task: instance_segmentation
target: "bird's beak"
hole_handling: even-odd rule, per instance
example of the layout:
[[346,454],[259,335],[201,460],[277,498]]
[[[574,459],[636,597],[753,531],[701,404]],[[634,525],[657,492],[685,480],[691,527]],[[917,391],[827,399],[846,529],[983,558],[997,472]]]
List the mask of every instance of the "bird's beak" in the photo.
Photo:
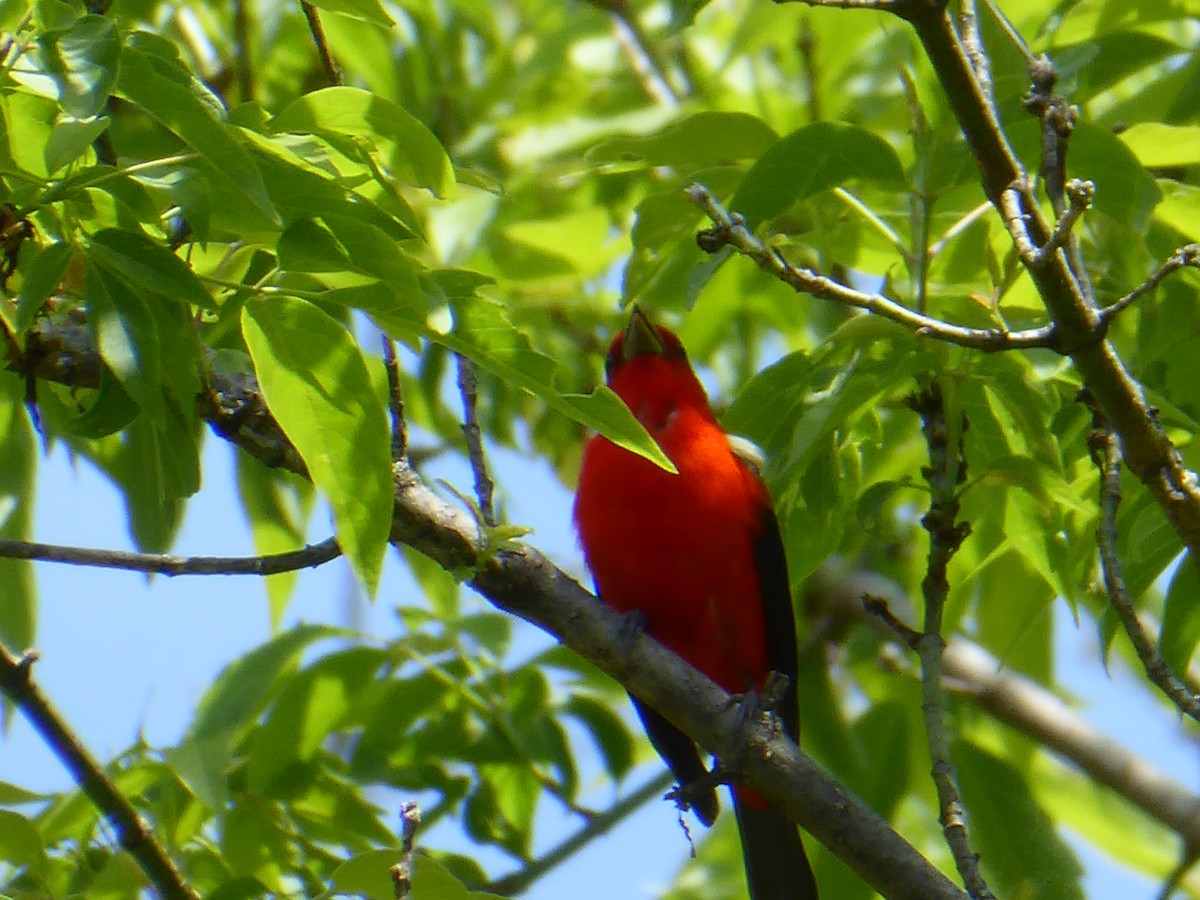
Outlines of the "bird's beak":
[[665,349],[664,344],[657,330],[639,306],[633,305],[629,322],[625,331],[625,339],[623,345],[623,354],[626,362],[640,355],[662,355]]

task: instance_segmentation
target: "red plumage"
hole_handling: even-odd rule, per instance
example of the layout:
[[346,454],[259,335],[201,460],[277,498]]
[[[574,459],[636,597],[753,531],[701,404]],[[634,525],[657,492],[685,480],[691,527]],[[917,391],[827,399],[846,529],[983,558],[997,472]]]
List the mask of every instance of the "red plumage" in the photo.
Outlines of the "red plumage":
[[[796,739],[798,727],[795,705],[796,651],[795,626],[782,543],[769,496],[753,469],[731,449],[678,338],[665,328],[653,326],[635,306],[628,327],[614,338],[606,362],[608,381],[678,469],[677,476],[597,435],[586,446],[574,514],[585,557],[602,600],[621,612],[639,612],[647,632],[731,693],[760,690],[771,670],[788,676],[790,684],[781,714],[787,732]],[[753,900],[816,900],[816,888],[795,827],[754,792],[739,787],[734,795]],[[667,721],[633,698],[653,743],[683,785],[705,773],[696,745]],[[718,810],[715,795],[696,802],[697,815],[709,825]]]

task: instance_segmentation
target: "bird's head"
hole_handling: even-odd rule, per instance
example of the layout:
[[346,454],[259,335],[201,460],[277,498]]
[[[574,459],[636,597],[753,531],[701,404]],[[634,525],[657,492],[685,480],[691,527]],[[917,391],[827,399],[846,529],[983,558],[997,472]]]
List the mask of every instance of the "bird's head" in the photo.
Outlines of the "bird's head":
[[686,352],[678,336],[664,326],[654,324],[637,305],[632,308],[628,324],[613,338],[605,363],[607,383],[626,403],[645,427],[653,433],[665,427],[682,407],[696,408],[711,418],[707,396],[691,368]]

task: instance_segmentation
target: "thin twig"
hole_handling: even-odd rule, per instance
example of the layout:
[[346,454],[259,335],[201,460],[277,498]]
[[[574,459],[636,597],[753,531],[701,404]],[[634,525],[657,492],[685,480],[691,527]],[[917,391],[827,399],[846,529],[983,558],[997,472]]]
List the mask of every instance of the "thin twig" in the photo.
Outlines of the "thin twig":
[[307,0],[302,0],[301,6],[306,19],[323,67],[330,84],[335,86],[343,83],[342,74],[331,52],[317,8]]
[[1069,270],[1077,283],[1080,294],[1089,305],[1095,306],[1094,290],[1078,243],[1071,231],[1073,221],[1089,206],[1094,187],[1087,181],[1088,189],[1082,199],[1073,192],[1067,178],[1067,153],[1069,139],[1075,128],[1079,110],[1054,90],[1058,80],[1058,72],[1051,59],[1044,54],[1033,56],[1027,52],[1027,65],[1032,87],[1022,100],[1025,109],[1040,120],[1042,133],[1040,171],[1048,198],[1058,222],[1054,232],[1044,248],[1049,252],[1062,245]]
[[886,598],[874,594],[864,593],[861,598],[864,608],[867,612],[881,621],[887,628],[893,634],[906,646],[915,651],[919,648],[922,633],[912,628],[892,611]]
[[249,575],[264,576],[316,567],[339,557],[343,553],[335,538],[331,537],[317,544],[282,553],[248,557],[191,557],[65,546],[0,538],[0,558],[53,562],[97,568],[106,568],[174,576],[183,575]]
[[250,0],[234,0],[233,9],[233,30],[234,44],[233,51],[236,81],[238,88],[240,103],[254,100],[255,76],[250,47],[251,42],[249,18],[246,7]]
[[849,191],[841,187],[836,187],[832,189],[832,194],[856,212],[888,241],[907,262],[911,262],[911,255],[901,236],[885,222],[869,207]]
[[382,352],[388,383],[388,404],[391,421],[391,452],[394,463],[404,459],[407,453],[408,438],[400,376],[400,372],[395,343],[386,333],[381,333]]
[[513,897],[523,893],[537,880],[557,867],[567,859],[613,829],[618,824],[649,802],[660,797],[673,784],[673,776],[668,772],[663,772],[617,802],[609,809],[596,815],[577,831],[515,872],[502,876],[484,887],[484,891]]
[[82,790],[111,823],[116,831],[120,846],[132,855],[160,896],[169,900],[198,900],[199,895],[185,883],[183,876],[147,824],[129,801],[119,790],[79,739],[68,727],[32,679],[31,670],[37,656],[32,652],[18,658],[0,644],[0,688],[25,715],[70,772]]
[[801,21],[797,46],[802,72],[802,78],[806,89],[809,118],[811,123],[822,122],[823,115],[820,99],[820,77],[821,71],[817,52],[818,44],[815,32],[808,17],[804,17]]
[[421,822],[420,806],[414,801],[406,801],[401,804],[400,812],[402,824],[401,831],[401,844],[402,856],[401,861],[391,868],[395,900],[406,900],[410,895],[412,887],[413,855],[416,834]]
[[925,314],[927,305],[929,256],[929,236],[934,200],[928,189],[933,156],[930,145],[931,131],[927,117],[922,106],[913,73],[906,68],[901,68],[900,74],[910,118],[915,161],[911,177],[912,186],[909,193],[911,245],[906,255],[912,284],[913,304],[919,313]]
[[760,268],[789,285],[796,291],[856,308],[890,319],[919,335],[988,352],[1037,348],[1055,348],[1057,343],[1055,326],[1048,326],[1016,332],[997,329],[976,329],[955,325],[914,311],[880,295],[860,292],[803,267],[794,266],[786,261],[778,251],[764,245],[746,226],[741,217],[727,212],[704,185],[694,184],[685,190],[689,199],[705,212],[715,227],[697,235],[702,247],[712,253],[726,245],[754,261]]
[[1042,268],[1050,263],[1060,248],[1067,251],[1073,238],[1072,230],[1085,211],[1090,208],[1095,191],[1094,182],[1071,179],[1064,188],[1070,204],[1059,216],[1052,232],[1044,245],[1036,246],[1026,226],[1029,216],[1024,210],[1025,185],[1013,185],[1001,195],[1001,207],[1009,226],[1017,250],[1024,264],[1031,269]]
[[1156,289],[1161,282],[1169,275],[1184,267],[1200,268],[1200,244],[1193,243],[1180,248],[1154,273],[1147,280],[1127,294],[1108,306],[1099,311],[1101,321],[1108,324],[1114,317],[1145,295]]
[[633,72],[647,97],[657,105],[672,109],[679,105],[679,94],[668,78],[666,69],[655,50],[654,44],[641,24],[636,10],[631,7],[627,0],[587,0],[594,6],[609,13],[612,23],[615,38],[625,55]]
[[1153,636],[1144,628],[1129,596],[1117,549],[1118,534],[1117,513],[1121,497],[1121,457],[1117,439],[1093,404],[1092,409],[1096,424],[1088,439],[1095,462],[1100,471],[1100,503],[1101,515],[1097,537],[1103,577],[1110,604],[1117,616],[1149,678],[1182,713],[1200,722],[1200,699],[1182,683],[1159,652]]
[[958,789],[943,712],[942,692],[942,656],[946,644],[941,634],[944,608],[949,589],[947,571],[949,562],[969,532],[969,525],[957,523],[959,486],[966,478],[966,464],[962,457],[962,436],[965,422],[947,414],[945,399],[939,383],[935,380],[910,400],[910,405],[920,416],[931,462],[924,472],[931,494],[930,508],[921,521],[931,538],[926,575],[921,584],[925,610],[924,628],[916,647],[921,663],[922,707],[932,762],[932,776],[938,793],[943,831],[968,894],[975,900],[995,900],[979,869],[979,861],[970,844],[965,808]]
[[979,219],[993,209],[991,202],[983,202],[953,223],[929,249],[929,255],[930,259],[937,257],[946,247],[950,242],[956,238]]
[[477,406],[478,402],[476,370],[474,362],[461,354],[456,354],[457,364],[457,384],[463,404],[463,422],[462,427],[474,480],[474,486],[484,524],[492,528],[497,524],[494,509],[494,484],[489,474],[482,442],[482,433],[477,420]]
[[961,0],[959,18],[959,34],[965,52],[970,61],[975,78],[979,86],[980,93],[994,110],[993,86],[989,60],[985,50],[980,32],[975,0]]

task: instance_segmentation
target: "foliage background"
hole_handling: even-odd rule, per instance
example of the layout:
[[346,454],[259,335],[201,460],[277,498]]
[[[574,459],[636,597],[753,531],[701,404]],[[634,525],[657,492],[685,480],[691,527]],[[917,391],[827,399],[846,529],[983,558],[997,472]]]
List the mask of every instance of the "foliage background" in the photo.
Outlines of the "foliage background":
[[[479,418],[492,454],[536,457],[570,485],[587,427],[643,442],[597,384],[604,343],[634,299],[676,326],[720,402],[727,425],[764,446],[797,589],[831,554],[889,577],[915,598],[924,569],[924,441],[904,402],[918,379],[934,372],[968,420],[963,515],[974,531],[953,563],[947,627],[1050,690],[1060,690],[1063,622],[1102,647],[1086,665],[1099,685],[1127,652],[1097,583],[1095,555],[1098,487],[1077,373],[1050,351],[986,355],[917,337],[894,324],[800,295],[728,252],[708,258],[693,241],[704,220],[681,189],[699,179],[794,259],[955,323],[1017,329],[1044,324],[1046,315],[996,213],[986,212],[972,160],[909,27],[884,15],[738,2],[704,4],[403,3],[345,0],[317,5],[345,87],[329,87],[301,10],[276,3],[82,5],[11,0],[0,7],[7,43],[0,166],[5,197],[34,222],[2,308],[13,362],[75,326],[100,348],[102,375],[38,380],[43,439],[34,432],[19,371],[2,374],[0,517],[5,537],[50,539],[52,523],[101,518],[68,498],[33,520],[35,485],[62,472],[44,465],[40,445],[111,482],[124,502],[78,541],[113,547],[123,516],[139,550],[171,550],[201,480],[234,483],[251,539],[230,548],[227,514],[193,515],[197,553],[275,552],[328,536],[331,517],[360,585],[380,593],[369,619],[342,632],[327,608],[300,626],[293,576],[271,576],[261,613],[274,635],[209,686],[184,732],[101,754],[205,897],[317,891],[358,876],[340,863],[392,845],[397,800],[418,795],[430,828],[420,843],[473,888],[523,866],[587,820],[580,798],[602,810],[643,783],[646,755],[614,683],[460,589],[451,575],[408,551],[379,582],[391,510],[385,385],[372,322],[400,341],[405,412],[424,473],[468,491],[453,352],[479,366]],[[1197,233],[1196,23],[1185,4],[1004,2],[1007,20],[1060,67],[1062,92],[1081,107],[1068,169],[1098,187],[1081,234],[1098,300],[1112,303]],[[957,763],[986,871],[1006,896],[1078,897],[1084,882],[1067,831],[1119,864],[1161,879],[1180,853],[1171,832],[963,699],[950,699]],[[805,747],[944,867],[913,668],[862,625],[828,632],[828,610],[815,610],[806,630],[831,639],[806,645]],[[32,797],[18,767],[3,788],[8,891],[125,896],[144,880],[79,793]],[[1110,337],[1194,467],[1196,274],[1183,271],[1115,321]],[[1127,577],[1173,666],[1184,670],[1196,643],[1197,578],[1160,511],[1131,480],[1119,524]],[[220,475],[194,400],[218,376],[242,379],[251,369],[319,488],[240,454]],[[1001,118],[1029,169],[1037,170],[1038,124],[1022,110],[1026,66],[991,16],[981,16]],[[0,634],[12,649],[38,644],[35,621],[68,615],[62,592],[36,588],[29,563],[1,560]],[[503,519],[522,526],[541,518],[544,489],[498,464]],[[740,875],[726,827],[701,856],[708,891],[731,896]],[[819,854],[818,877],[834,897],[870,893],[830,855]],[[571,560],[564,508],[529,540]],[[206,579],[188,604],[220,632],[226,616]],[[99,606],[129,585],[89,572],[80,593]],[[140,656],[133,630],[118,627],[104,651]],[[647,842],[677,850],[674,828],[661,826]],[[102,659],[74,651],[72,681]],[[152,678],[111,691],[144,697]]]

